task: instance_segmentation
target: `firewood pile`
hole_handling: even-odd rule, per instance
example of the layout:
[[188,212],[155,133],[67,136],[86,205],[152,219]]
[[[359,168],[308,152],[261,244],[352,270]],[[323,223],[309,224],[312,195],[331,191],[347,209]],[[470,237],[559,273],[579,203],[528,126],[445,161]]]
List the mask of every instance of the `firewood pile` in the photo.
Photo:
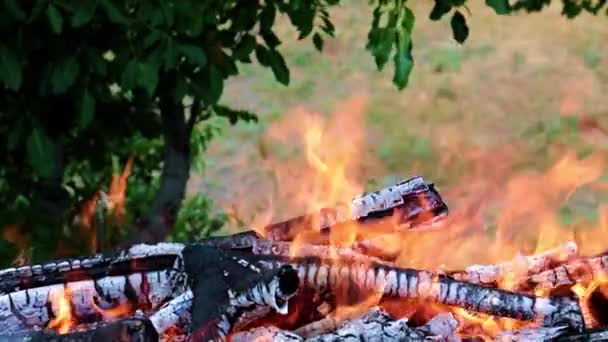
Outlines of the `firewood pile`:
[[[349,203],[267,226],[262,233],[251,231],[184,244],[176,243],[140,244],[112,254],[57,261],[0,270],[0,341],[9,341],[369,341],[608,341],[608,300],[600,286],[588,286],[603,279],[608,268],[608,255],[580,256],[576,244],[568,241],[558,248],[493,265],[473,265],[462,270],[427,270],[400,267],[391,256],[370,249],[366,240],[358,240],[347,246],[333,246],[329,233],[353,222],[361,229],[380,230],[420,229],[438,224],[448,213],[447,206],[434,186],[419,176],[385,189],[355,198]],[[489,337],[478,328],[491,318],[507,318],[512,324]]]

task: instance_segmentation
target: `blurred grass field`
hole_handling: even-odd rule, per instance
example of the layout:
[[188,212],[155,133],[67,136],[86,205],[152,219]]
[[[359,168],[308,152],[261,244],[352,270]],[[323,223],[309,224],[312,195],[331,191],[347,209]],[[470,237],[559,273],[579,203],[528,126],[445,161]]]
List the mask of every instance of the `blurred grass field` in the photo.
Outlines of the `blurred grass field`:
[[[596,17],[585,14],[572,21],[560,15],[560,4],[556,3],[542,13],[500,17],[481,2],[470,2],[471,15],[467,17],[471,34],[463,47],[452,40],[448,17],[436,23],[428,19],[432,3],[428,1],[412,2],[416,18],[414,33],[414,50],[415,64],[408,87],[400,92],[391,84],[392,70],[377,71],[372,58],[365,49],[366,37],[371,18],[371,10],[366,1],[357,0],[346,3],[331,12],[337,31],[336,38],[326,41],[324,53],[317,53],[311,41],[297,41],[295,32],[286,24],[281,25],[282,51],[291,70],[291,83],[288,88],[278,84],[270,71],[256,65],[240,65],[241,75],[231,80],[223,96],[223,103],[258,113],[261,122],[254,124],[223,125],[223,135],[210,144],[205,173],[191,178],[190,192],[206,192],[221,209],[233,211],[243,226],[251,224],[255,213],[267,210],[268,203],[260,203],[265,194],[275,192],[280,200],[282,188],[263,166],[265,159],[284,160],[303,159],[302,153],[286,144],[267,139],[269,130],[295,107],[330,115],[337,104],[354,94],[365,94],[364,125],[365,141],[357,153],[358,180],[368,189],[374,189],[414,174],[419,174],[437,183],[441,189],[449,189],[471,176],[484,177],[500,185],[501,179],[520,170],[544,170],[561,158],[567,150],[575,151],[581,158],[595,151],[602,154],[608,146],[608,138],[597,129],[581,129],[579,122],[582,115],[592,116],[601,125],[608,125],[608,26],[603,15]],[[598,204],[608,198],[602,192],[595,192],[560,210],[565,222],[579,216],[593,216]],[[275,201],[272,215],[284,217],[302,212],[284,196],[285,201]],[[349,140],[349,131],[344,129],[340,139]]]

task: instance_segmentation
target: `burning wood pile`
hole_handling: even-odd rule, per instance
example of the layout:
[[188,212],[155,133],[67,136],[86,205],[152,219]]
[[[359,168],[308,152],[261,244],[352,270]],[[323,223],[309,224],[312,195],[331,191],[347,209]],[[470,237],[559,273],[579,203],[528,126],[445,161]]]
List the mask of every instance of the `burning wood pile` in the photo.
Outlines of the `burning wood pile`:
[[[420,229],[440,224],[449,211],[435,187],[419,176],[379,191],[363,195],[346,204],[268,226],[260,233],[252,231],[185,244],[171,243],[133,246],[116,254],[58,261],[0,271],[0,341],[84,341],[101,340],[124,341],[224,341],[381,341],[473,341],[493,339],[499,341],[599,341],[608,339],[608,330],[601,330],[608,322],[607,298],[599,285],[608,269],[608,255],[579,256],[576,244],[569,242],[556,249],[494,265],[475,265],[455,271],[402,268],[389,253],[383,253],[376,240],[355,238],[347,247],[331,242],[331,234],[354,222],[362,230],[391,232],[397,229]],[[496,318],[509,322],[491,335],[484,326]]]

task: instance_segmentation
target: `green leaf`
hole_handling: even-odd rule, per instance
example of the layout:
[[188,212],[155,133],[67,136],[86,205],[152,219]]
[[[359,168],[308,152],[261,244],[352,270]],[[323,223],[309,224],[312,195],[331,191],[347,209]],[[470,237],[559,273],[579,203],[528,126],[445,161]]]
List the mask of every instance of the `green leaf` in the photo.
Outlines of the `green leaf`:
[[149,96],[153,96],[157,87],[159,79],[158,66],[152,63],[148,62],[139,62],[138,65],[138,85],[145,89]]
[[126,24],[128,21],[127,17],[116,7],[112,1],[113,0],[101,0],[100,4],[106,14],[108,18],[112,23],[121,24]]
[[290,77],[290,73],[288,68],[282,55],[278,51],[274,50],[269,50],[270,66],[277,81],[286,86],[289,85]]
[[485,2],[489,7],[493,8],[496,13],[496,14],[503,15],[509,14],[511,10],[510,8],[509,1],[507,0],[486,0]]
[[271,66],[270,54],[269,50],[264,46],[260,44],[256,44],[255,48],[256,58],[261,65],[267,67]]
[[414,64],[412,53],[412,44],[410,40],[406,47],[398,49],[394,57],[394,63],[395,67],[393,79],[393,82],[397,87],[400,90],[406,87],[408,83],[410,74]]
[[6,46],[0,43],[0,78],[7,87],[12,90],[16,91],[20,88],[22,81],[22,72],[21,65],[18,58],[15,54],[13,50]]
[[450,0],[435,0],[435,4],[430,14],[429,18],[434,21],[441,19],[441,17],[451,11],[452,7]]
[[81,129],[85,129],[90,125],[93,120],[95,113],[95,99],[88,90],[85,90],[81,99],[80,104],[78,124]]
[[404,6],[402,9],[403,11],[403,16],[401,24],[402,30],[403,28],[405,35],[406,33],[409,38],[407,39],[411,39],[411,34],[412,34],[415,21],[415,17],[414,14],[410,8]]
[[334,25],[333,24],[328,17],[322,17],[322,23],[321,28],[323,32],[332,37],[334,37],[335,29]]
[[175,46],[173,40],[169,40],[169,41],[166,47],[165,46],[163,61],[164,59],[164,69],[165,71],[176,67],[178,59],[178,51]]
[[33,8],[30,13],[28,20],[30,23],[39,17],[47,6],[48,2],[48,0],[37,0],[33,7]]
[[62,32],[63,24],[63,18],[61,14],[56,7],[51,4],[47,9],[47,16],[51,29],[55,34],[59,34]]
[[55,151],[55,147],[52,141],[40,127],[34,127],[27,139],[26,145],[28,161],[32,167],[35,173],[44,178],[47,178],[51,176],[54,168]]
[[191,84],[196,96],[203,99],[207,105],[212,105],[218,102],[223,91],[224,83],[224,77],[220,70],[214,64],[210,64],[205,68],[200,80],[193,81]]
[[205,53],[203,49],[197,46],[193,45],[179,45],[179,50],[188,58],[191,63],[200,67],[204,67],[207,63],[207,59]]
[[249,56],[255,47],[255,37],[249,34],[242,37],[240,41],[235,48],[233,52],[233,57],[238,60],[243,60]]
[[71,19],[71,23],[73,27],[80,27],[90,22],[94,15],[96,10],[97,1],[93,0],[89,0],[85,1],[79,1],[73,17]]
[[262,37],[267,46],[271,49],[275,48],[281,44],[281,42],[277,36],[271,31],[262,31],[261,34]]
[[390,28],[375,28],[370,31],[368,35],[368,39],[367,48],[375,59],[376,67],[377,65],[378,70],[382,70],[384,66],[389,59],[392,50],[394,39],[394,29]]
[[270,31],[272,27],[274,24],[276,14],[276,10],[275,5],[271,3],[266,6],[263,9],[260,13],[259,22],[260,20],[260,29],[263,31]]
[[143,40],[143,45],[144,49],[148,49],[161,39],[162,37],[161,33],[157,30],[152,30]]
[[577,2],[579,1],[569,0],[563,0],[563,2],[562,15],[566,15],[570,19],[574,18],[579,15],[582,11],[582,6]]
[[92,71],[101,76],[105,76],[107,72],[107,61],[103,57],[101,51],[94,49],[86,49],[85,52],[86,63],[88,67]]
[[26,19],[27,18],[26,14],[20,7],[17,0],[3,0],[4,6],[4,8],[11,16],[12,17],[18,21],[22,21]]
[[452,17],[450,24],[453,32],[453,37],[458,43],[462,44],[467,38],[469,34],[469,29],[467,25],[465,17],[457,10]]
[[127,64],[123,72],[121,80],[121,87],[124,89],[133,89],[137,85],[138,79],[138,68],[137,61],[131,59]]
[[73,56],[72,56],[60,61],[54,65],[51,74],[51,82],[52,92],[55,94],[61,94],[66,92],[74,83],[78,74],[79,70],[79,65],[77,59]]
[[322,52],[324,43],[323,39],[319,33],[315,33],[313,36],[313,43],[316,49],[320,52]]
[[403,7],[403,18],[396,37],[395,45],[397,50],[394,57],[394,68],[393,82],[397,87],[400,90],[406,87],[408,82],[411,71],[414,63],[412,53],[412,45],[411,36],[415,19],[413,12],[407,7]]

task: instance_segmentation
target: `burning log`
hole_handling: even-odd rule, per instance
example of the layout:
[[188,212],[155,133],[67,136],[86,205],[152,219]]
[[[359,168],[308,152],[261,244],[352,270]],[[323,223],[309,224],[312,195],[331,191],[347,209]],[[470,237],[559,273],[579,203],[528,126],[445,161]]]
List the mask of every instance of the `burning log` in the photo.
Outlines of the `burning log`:
[[396,320],[388,314],[376,307],[361,317],[342,323],[335,331],[306,339],[296,333],[281,330],[275,327],[262,327],[236,334],[232,338],[233,342],[266,341],[304,341],[308,342],[345,341],[421,341],[427,339],[439,341],[460,341],[455,334],[458,323],[451,314],[439,314],[425,325],[417,328],[411,328],[407,326],[407,319]]
[[73,282],[110,276],[131,274],[132,273],[164,270],[172,267],[181,268],[179,254],[183,248],[183,244],[165,243],[154,245],[136,245],[119,253],[112,255],[105,255],[99,254],[92,257],[69,259],[49,262],[44,264],[30,265],[17,268],[9,268],[0,271],[0,295],[26,289],[46,286],[55,284]]
[[470,311],[528,321],[542,320],[544,326],[553,326],[566,325],[578,330],[584,326],[581,310],[576,300],[565,297],[539,297],[491,288],[454,279],[444,275],[437,275],[430,272],[396,267],[390,263],[378,262],[371,258],[366,261],[335,258],[329,260],[312,257],[300,257],[288,258],[261,256],[268,259],[260,261],[271,269],[289,263],[297,270],[302,285],[317,289],[348,287],[353,286],[368,293],[379,291],[386,296],[407,299],[429,300],[441,304],[460,307]]
[[318,213],[300,216],[283,222],[272,224],[264,228],[266,237],[275,241],[292,241],[298,233],[307,230],[317,231],[327,233],[330,227],[340,224],[355,221],[360,225],[381,221],[385,218],[395,218],[397,224],[409,228],[425,224],[429,224],[447,215],[448,208],[432,183],[428,185],[422,177],[415,177],[398,184],[372,193],[365,194],[351,200],[350,204],[341,204],[333,208],[323,208]]
[[0,340],[7,342],[87,342],[104,341],[127,342],[135,341],[146,342],[154,342],[159,340],[159,336],[150,322],[146,319],[132,318],[106,323],[99,323],[87,326],[86,330],[72,332],[67,334],[59,334],[53,330],[48,329],[42,330],[31,330],[21,334],[5,335],[0,335]]
[[150,316],[150,320],[156,331],[161,335],[171,328],[176,327],[187,327],[191,321],[191,314],[193,295],[192,291],[188,290],[186,292],[168,302]]
[[[387,297],[430,301],[442,304],[461,307],[466,310],[529,321],[542,320],[545,327],[567,326],[579,332],[584,325],[581,310],[576,301],[566,297],[538,297],[491,288],[424,271],[400,268],[390,263],[366,256],[345,248],[335,250],[328,246],[302,245],[297,257],[288,257],[290,244],[259,239],[254,241],[253,254],[245,249],[227,249],[212,247],[199,243],[185,246],[177,244],[155,246],[139,245],[119,254],[117,259],[108,263],[110,269],[128,260],[145,265],[153,264],[152,260],[169,260],[167,270],[112,276],[20,290],[0,296],[0,332],[19,332],[38,326],[44,327],[58,312],[48,300],[54,295],[65,295],[66,288],[70,292],[69,301],[74,315],[80,323],[92,322],[99,319],[101,309],[106,310],[132,303],[134,308],[140,308],[147,303],[156,308],[168,300],[172,300],[150,316],[152,324],[161,334],[174,325],[185,325],[190,321],[199,335],[220,338],[227,335],[240,320],[258,317],[268,311],[257,312],[260,307],[270,307],[285,313],[287,299],[294,295],[299,285],[319,292],[351,288],[353,293],[371,293],[378,291]],[[191,319],[186,313],[190,304],[192,308]],[[188,291],[187,277],[192,291]]]
[[578,246],[573,242],[568,242],[559,247],[539,254],[528,256],[519,256],[509,262],[493,265],[473,265],[468,267],[463,271],[451,272],[450,274],[453,278],[473,283],[482,284],[496,287],[500,283],[510,279],[515,284],[523,278],[527,276],[535,275],[547,270],[551,269],[578,256]]
[[590,257],[582,257],[563,264],[554,268],[535,274],[531,275],[519,284],[519,288],[523,290],[533,289],[552,290],[562,286],[570,286],[574,285],[578,282],[583,282],[588,283],[592,281],[605,279],[608,272],[608,254],[601,254],[601,255]]
[[[264,272],[254,264],[239,256],[236,252],[210,247],[197,246],[193,248],[187,248],[183,251],[185,270],[190,276],[189,280],[193,295],[192,306],[192,335],[195,340],[215,341],[225,339],[242,313],[260,306],[268,306],[280,313],[287,313],[287,302],[297,291],[299,282],[296,271],[290,265],[282,265],[269,272]],[[211,260],[216,262],[211,264]]]
[[169,299],[182,292],[185,285],[185,281],[183,273],[170,268],[162,271],[135,273],[123,276],[114,276],[57,284],[17,291],[0,296],[0,333],[6,333],[17,332],[31,329],[36,326],[46,326],[52,319],[58,315],[59,309],[57,302],[52,300],[59,298],[65,299],[70,308],[70,314],[80,321],[85,322],[94,322],[103,317],[104,313],[120,308],[128,312],[141,307],[156,308]]

